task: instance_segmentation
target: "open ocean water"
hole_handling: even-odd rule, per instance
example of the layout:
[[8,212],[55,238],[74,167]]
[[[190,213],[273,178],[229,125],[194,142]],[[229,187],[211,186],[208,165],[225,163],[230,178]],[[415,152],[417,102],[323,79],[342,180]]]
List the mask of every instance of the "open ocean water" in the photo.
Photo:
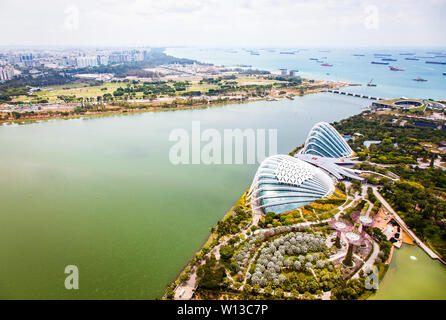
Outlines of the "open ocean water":
[[[331,80],[339,80],[362,84],[358,86],[345,88],[345,91],[370,95],[385,98],[397,98],[401,97],[431,99],[446,99],[446,78],[443,74],[446,70],[446,64],[427,64],[426,61],[446,62],[446,48],[408,48],[386,49],[379,48],[355,49],[290,49],[278,48],[258,49],[211,48],[195,48],[179,47],[177,48],[167,48],[166,53],[177,57],[193,59],[202,62],[228,66],[241,65],[250,65],[255,69],[260,69],[273,71],[282,68],[299,71],[297,75],[316,79]],[[388,62],[389,65],[370,64],[373,61]],[[403,71],[391,71],[390,66],[405,70]],[[369,88],[367,84],[372,81],[378,86]],[[427,80],[426,82],[417,82],[412,79],[421,78]],[[284,51],[298,51],[293,54],[280,54]],[[258,51],[259,55],[251,55],[248,50]],[[321,66],[322,62],[334,65],[331,67]],[[406,58],[417,58],[420,60],[406,60]],[[385,61],[381,59],[394,59],[397,61]],[[387,56],[375,56],[375,54],[385,55]],[[313,58],[320,61],[309,60]]]

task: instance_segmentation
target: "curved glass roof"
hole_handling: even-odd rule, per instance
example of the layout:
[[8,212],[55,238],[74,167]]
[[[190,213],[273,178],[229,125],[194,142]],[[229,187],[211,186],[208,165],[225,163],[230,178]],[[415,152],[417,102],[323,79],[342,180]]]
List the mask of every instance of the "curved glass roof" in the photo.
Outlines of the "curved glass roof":
[[315,125],[311,130],[308,136],[304,147],[301,152],[303,154],[311,154],[324,157],[337,158],[346,157],[350,157],[354,155],[353,151],[348,144],[335,128],[329,124],[325,122],[320,122]]
[[333,193],[334,189],[334,184],[331,178],[322,170],[296,158],[285,155],[275,155],[264,160],[261,164],[256,174],[248,194],[253,207],[260,208],[265,212],[273,212],[277,214],[289,211],[306,205]]

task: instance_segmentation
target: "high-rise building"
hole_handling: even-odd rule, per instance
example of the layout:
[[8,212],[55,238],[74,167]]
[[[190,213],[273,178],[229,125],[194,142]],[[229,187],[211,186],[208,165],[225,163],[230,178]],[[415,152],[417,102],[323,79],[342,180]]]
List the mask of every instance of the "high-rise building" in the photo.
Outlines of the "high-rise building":
[[98,60],[97,56],[87,56],[85,57],[80,57],[76,58],[76,63],[78,68],[94,67],[98,66]]
[[8,65],[4,66],[0,66],[0,81],[6,81],[11,80],[14,76],[14,68],[11,66]]
[[32,67],[34,65],[33,58],[33,54],[31,53],[27,54],[24,54],[20,55],[20,62],[24,65],[22,66],[28,67]]
[[108,65],[109,63],[109,56],[107,55],[102,55],[98,56],[98,61],[99,65]]

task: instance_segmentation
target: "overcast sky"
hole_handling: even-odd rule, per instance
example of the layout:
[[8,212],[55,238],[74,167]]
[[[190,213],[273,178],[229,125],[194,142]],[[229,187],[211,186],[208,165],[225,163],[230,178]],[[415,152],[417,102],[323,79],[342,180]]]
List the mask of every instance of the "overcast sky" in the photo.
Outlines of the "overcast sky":
[[0,0],[0,45],[31,45],[112,46],[232,46],[236,47],[255,46],[309,47],[316,46],[328,47],[337,46],[446,46],[446,0],[394,0],[390,1],[334,0],[70,0]]

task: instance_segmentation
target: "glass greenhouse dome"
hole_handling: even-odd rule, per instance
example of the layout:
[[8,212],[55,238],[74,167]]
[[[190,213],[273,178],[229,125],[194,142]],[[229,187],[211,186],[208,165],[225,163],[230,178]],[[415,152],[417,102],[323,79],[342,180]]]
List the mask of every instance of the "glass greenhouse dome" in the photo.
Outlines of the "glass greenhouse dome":
[[261,209],[265,212],[273,212],[277,214],[283,213],[303,206],[330,195],[334,192],[335,187],[332,179],[322,170],[294,157],[283,155],[275,155],[264,160],[261,164],[255,176],[248,194],[254,209]]
[[335,128],[329,124],[325,122],[320,122],[315,125],[311,130],[309,134],[305,143],[304,147],[301,152],[303,154],[311,154],[324,157],[335,158],[350,157],[354,155],[354,152],[348,144]]

